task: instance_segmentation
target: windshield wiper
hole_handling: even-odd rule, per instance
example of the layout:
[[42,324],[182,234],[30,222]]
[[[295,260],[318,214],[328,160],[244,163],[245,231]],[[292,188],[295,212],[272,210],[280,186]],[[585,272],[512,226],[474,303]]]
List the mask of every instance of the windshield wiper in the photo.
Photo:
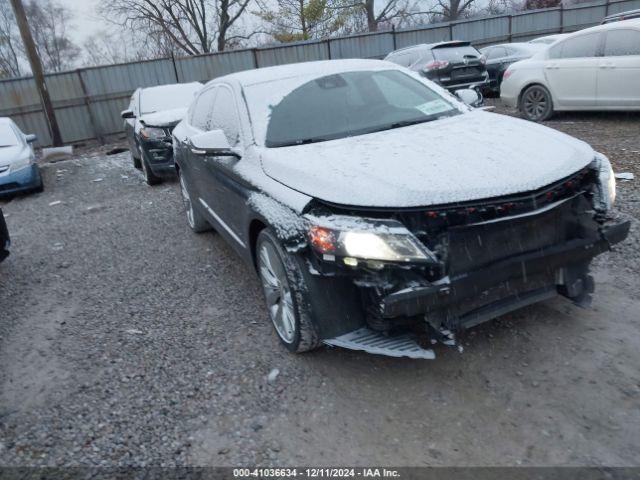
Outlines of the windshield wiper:
[[269,147],[280,147],[293,146],[313,143],[324,142],[330,139],[324,138],[316,137],[314,138],[310,138],[288,141],[290,142],[274,142],[267,145]]

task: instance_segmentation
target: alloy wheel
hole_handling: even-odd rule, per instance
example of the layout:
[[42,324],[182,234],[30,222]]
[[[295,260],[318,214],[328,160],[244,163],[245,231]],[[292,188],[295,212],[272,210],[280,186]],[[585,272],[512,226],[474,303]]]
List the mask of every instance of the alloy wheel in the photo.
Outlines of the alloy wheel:
[[523,103],[524,110],[528,117],[533,120],[537,120],[543,117],[549,106],[549,100],[547,94],[542,90],[538,88],[533,88],[526,92]]
[[260,276],[269,312],[270,317],[279,336],[284,342],[289,344],[294,341],[295,333],[295,319],[292,293],[289,287],[284,265],[274,246],[268,242],[263,242],[260,248],[258,263]]
[[180,184],[183,201],[185,208],[188,223],[191,228],[194,228],[194,215],[192,203],[187,189],[184,181],[184,177],[180,173]]

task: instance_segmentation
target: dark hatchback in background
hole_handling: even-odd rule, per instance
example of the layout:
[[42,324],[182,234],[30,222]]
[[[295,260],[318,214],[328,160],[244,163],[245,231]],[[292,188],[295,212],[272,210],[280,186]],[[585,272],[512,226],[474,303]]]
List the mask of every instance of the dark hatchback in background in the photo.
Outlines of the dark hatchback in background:
[[489,82],[484,88],[484,93],[488,95],[499,95],[500,91],[500,86],[505,71],[512,63],[532,57],[535,54],[547,47],[547,45],[534,43],[512,43],[508,44],[493,45],[479,50],[486,58],[486,68],[489,75]]
[[0,263],[9,255],[10,239],[7,226],[3,214],[2,209],[0,209]]
[[468,88],[482,88],[487,84],[489,77],[486,69],[484,56],[468,42],[460,41],[452,41],[432,44],[422,44],[408,47],[391,52],[385,59],[386,60],[408,68],[417,72],[445,88],[451,91]]
[[0,116],[0,197],[10,197],[15,195],[43,191],[42,177],[36,159],[33,144],[37,137],[33,134],[24,134],[10,118]]
[[147,184],[152,185],[160,183],[162,179],[175,176],[171,136],[171,132],[176,124],[182,119],[195,95],[201,88],[202,84],[194,82],[190,83],[165,85],[138,89],[132,95],[128,109],[122,112],[121,116],[125,119],[124,127],[134,166],[143,170]]

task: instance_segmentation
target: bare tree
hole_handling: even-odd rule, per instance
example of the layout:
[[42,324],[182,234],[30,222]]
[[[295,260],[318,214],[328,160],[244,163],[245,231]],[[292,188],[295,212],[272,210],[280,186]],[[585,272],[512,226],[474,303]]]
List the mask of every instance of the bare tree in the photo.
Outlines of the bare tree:
[[23,74],[20,63],[21,45],[21,41],[16,26],[16,20],[8,0],[0,0],[0,78],[9,77],[16,77]]
[[435,6],[431,9],[434,19],[440,21],[453,21],[468,17],[473,13],[477,0],[436,0]]
[[100,10],[105,18],[113,18],[114,15],[122,26],[154,35],[157,43],[171,43],[180,51],[190,55],[213,52],[215,44],[218,50],[223,50],[232,39],[229,32],[245,11],[251,0],[114,0],[103,5]]
[[53,0],[32,0],[24,5],[26,13],[34,40],[45,71],[57,72],[73,68],[80,55],[80,49],[72,42],[67,33],[71,17],[69,10]]

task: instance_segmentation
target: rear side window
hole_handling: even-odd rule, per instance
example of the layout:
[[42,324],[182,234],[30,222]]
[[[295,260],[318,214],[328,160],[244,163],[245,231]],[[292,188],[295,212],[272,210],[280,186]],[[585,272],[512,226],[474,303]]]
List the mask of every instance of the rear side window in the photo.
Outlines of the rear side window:
[[233,93],[227,87],[219,87],[217,96],[216,96],[211,119],[211,129],[219,129],[223,131],[230,145],[235,147],[239,140],[239,121]]
[[620,29],[618,30],[612,30],[607,32],[605,41],[604,56],[617,56],[640,55],[640,31],[628,29]]
[[478,58],[481,56],[480,52],[470,45],[463,45],[465,46],[444,47],[431,49],[432,53],[436,60],[445,60],[451,62],[455,62],[462,61],[466,58]]
[[550,58],[576,58],[595,57],[596,55],[598,43],[600,36],[599,32],[580,36],[568,39],[556,45],[550,49]]
[[201,130],[206,131],[211,130],[210,120],[213,109],[213,105],[217,89],[218,88],[212,88],[201,93],[195,101],[195,103],[190,120],[191,125]]
[[486,58],[490,60],[500,58],[507,56],[507,52],[505,48],[503,47],[493,47],[488,53]]
[[416,51],[409,51],[400,53],[390,56],[388,60],[392,62],[405,67],[409,67],[413,63],[414,63],[418,56]]

